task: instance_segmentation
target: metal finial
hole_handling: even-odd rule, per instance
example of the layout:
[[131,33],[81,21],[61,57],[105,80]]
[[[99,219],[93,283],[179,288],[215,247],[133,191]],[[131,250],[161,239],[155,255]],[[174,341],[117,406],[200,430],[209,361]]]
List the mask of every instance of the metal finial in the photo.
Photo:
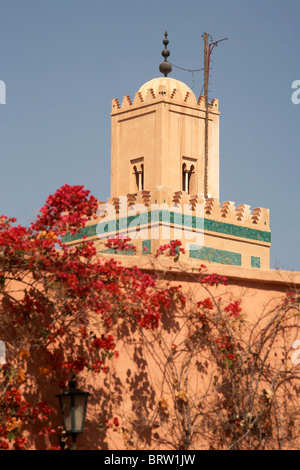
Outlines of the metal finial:
[[161,53],[164,58],[164,62],[161,63],[159,67],[160,72],[166,77],[172,70],[172,65],[168,62],[167,61],[168,56],[169,58],[170,52],[167,48],[168,43],[169,45],[169,41],[167,38],[168,34],[166,30],[164,40],[162,41],[165,47],[165,48]]

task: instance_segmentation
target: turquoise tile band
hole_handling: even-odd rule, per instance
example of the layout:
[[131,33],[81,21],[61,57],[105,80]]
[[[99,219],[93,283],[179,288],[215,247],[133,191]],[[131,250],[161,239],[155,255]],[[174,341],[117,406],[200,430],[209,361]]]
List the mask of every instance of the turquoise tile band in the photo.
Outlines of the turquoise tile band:
[[89,237],[99,235],[111,234],[120,230],[126,230],[131,227],[132,228],[157,222],[166,222],[184,227],[201,229],[210,232],[218,233],[269,243],[271,242],[271,232],[237,225],[189,215],[163,210],[156,210],[105,222],[85,227],[77,235],[73,236],[68,234],[63,237],[63,242],[69,242],[78,240],[85,236]]
[[202,247],[198,245],[192,245],[191,243],[189,253],[190,258],[198,259],[211,262],[222,264],[241,266],[241,254],[223,250],[206,247],[204,246]]

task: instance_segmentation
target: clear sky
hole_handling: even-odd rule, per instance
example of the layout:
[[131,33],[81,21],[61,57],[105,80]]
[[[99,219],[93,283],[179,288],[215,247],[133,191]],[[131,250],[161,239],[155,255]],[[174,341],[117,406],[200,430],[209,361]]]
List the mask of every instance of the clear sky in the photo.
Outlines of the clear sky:
[[[0,104],[0,153],[1,157],[0,214],[17,217],[20,223],[26,224],[33,218],[48,196],[65,183],[85,185],[100,201],[110,197],[110,120],[111,100],[128,94],[132,97],[143,83],[160,75],[158,68],[161,61],[162,42],[165,30],[169,33],[170,62],[182,68],[193,69],[203,68],[203,32],[209,33],[214,41],[227,37],[213,52],[210,82],[210,98],[219,98],[220,105],[220,200],[269,208],[272,234],[271,266],[300,271],[299,237],[300,233],[299,206],[300,106],[292,103],[292,83],[300,78],[300,0],[184,0],[106,0],[0,0],[0,80],[6,84],[6,104]],[[185,82],[199,96],[203,85],[203,72],[189,73],[174,67],[171,76]]]

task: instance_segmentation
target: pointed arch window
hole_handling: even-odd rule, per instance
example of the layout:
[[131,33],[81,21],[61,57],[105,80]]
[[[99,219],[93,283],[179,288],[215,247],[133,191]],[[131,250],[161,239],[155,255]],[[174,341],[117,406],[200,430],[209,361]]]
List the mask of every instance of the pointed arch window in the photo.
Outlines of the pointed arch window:
[[193,176],[195,172],[195,168],[194,165],[188,165],[188,164],[184,162],[182,165],[182,190],[190,194],[191,184],[192,178],[192,174]]
[[139,158],[141,159],[132,160],[131,163],[131,169],[132,167],[131,174],[132,179],[131,190],[134,192],[138,191],[142,191],[144,188],[144,163],[143,158]]

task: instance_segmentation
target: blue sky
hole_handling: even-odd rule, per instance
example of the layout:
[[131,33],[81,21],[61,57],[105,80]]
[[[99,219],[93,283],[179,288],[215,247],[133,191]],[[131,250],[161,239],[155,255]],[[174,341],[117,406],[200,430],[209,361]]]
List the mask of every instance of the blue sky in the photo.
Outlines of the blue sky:
[[[299,207],[300,106],[292,103],[292,82],[300,79],[300,0],[217,0],[211,1],[189,0],[138,0],[0,0],[0,79],[6,83],[6,105],[0,105],[0,151],[1,159],[0,214],[17,217],[20,223],[26,224],[33,218],[48,196],[65,183],[82,184],[102,201],[110,196],[110,120],[111,100],[128,94],[132,97],[143,83],[160,75],[158,68],[161,61],[162,41],[165,29],[169,34],[170,61],[181,68],[194,69],[203,67],[203,32],[209,33],[214,41],[227,37],[213,52],[210,82],[210,98],[218,98],[220,102],[220,200],[269,208],[272,234],[271,267],[300,270],[299,236],[300,232]],[[203,84],[203,72],[193,74],[174,68],[171,76],[185,82],[199,96]]]

